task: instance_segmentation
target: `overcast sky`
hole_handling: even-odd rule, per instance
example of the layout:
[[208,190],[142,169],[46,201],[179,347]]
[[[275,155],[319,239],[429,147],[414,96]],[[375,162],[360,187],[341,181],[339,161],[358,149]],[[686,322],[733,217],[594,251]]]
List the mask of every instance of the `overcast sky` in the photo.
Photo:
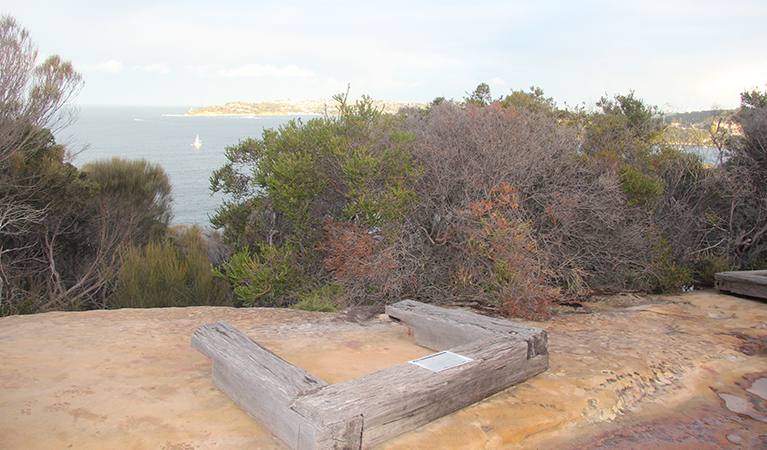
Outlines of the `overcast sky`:
[[632,90],[645,101],[671,112],[738,106],[740,92],[767,84],[767,0],[520,1],[448,0],[325,1],[193,0],[2,0],[0,12],[10,14],[29,30],[42,55],[58,54],[72,61],[87,81],[78,99],[79,104],[208,106],[233,101],[257,102],[280,99],[322,99],[344,91],[350,83],[352,99],[366,93],[375,99],[426,102],[439,96],[460,100],[482,82],[488,82],[495,97],[534,85],[540,87],[561,106],[584,103],[589,107],[603,95],[625,94]]

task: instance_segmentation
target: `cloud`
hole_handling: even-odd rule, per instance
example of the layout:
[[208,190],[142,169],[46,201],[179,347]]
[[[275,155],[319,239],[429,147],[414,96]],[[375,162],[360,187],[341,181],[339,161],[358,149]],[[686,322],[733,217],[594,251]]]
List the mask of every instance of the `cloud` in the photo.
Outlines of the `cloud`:
[[184,68],[189,72],[200,75],[205,75],[211,72],[216,70],[218,66],[211,64],[207,64],[205,65],[201,65],[197,66],[193,65],[188,65]]
[[90,65],[83,65],[78,68],[83,72],[96,72],[117,73],[122,71],[124,67],[122,63],[111,58],[109,61],[101,63]]
[[228,68],[221,65],[209,64],[198,66],[187,65],[186,70],[201,75],[207,75],[212,73],[219,77],[226,78],[259,78],[263,77],[280,78],[315,78],[316,74],[314,71],[301,68],[295,65],[290,65],[282,67],[278,67],[272,64],[261,65],[250,63],[231,68]]
[[170,72],[170,69],[167,64],[161,63],[156,63],[151,65],[141,66],[136,66],[132,67],[132,70],[135,71],[147,73],[153,73],[164,74]]
[[256,64],[246,64],[232,69],[221,69],[217,71],[217,75],[221,77],[262,77],[285,78],[312,78],[316,76],[315,72],[310,70],[300,68],[294,65],[289,65],[281,68],[271,64],[264,65]]

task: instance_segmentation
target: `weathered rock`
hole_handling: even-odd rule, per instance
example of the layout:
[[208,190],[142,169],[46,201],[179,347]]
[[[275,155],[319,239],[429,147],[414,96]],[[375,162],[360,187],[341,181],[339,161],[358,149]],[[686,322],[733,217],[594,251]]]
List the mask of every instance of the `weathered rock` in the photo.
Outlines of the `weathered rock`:
[[[332,384],[432,353],[413,344],[406,327],[376,317],[353,323],[339,315],[268,309],[197,308],[56,313],[0,318],[0,449],[76,448],[81,449],[125,448],[142,449],[281,449],[286,448],[215,387],[210,379],[211,361],[188,345],[190,336],[198,326],[215,321],[227,321],[286,360]],[[525,323],[548,330],[549,370],[524,383],[383,444],[378,449],[421,448],[695,448],[766,448],[767,424],[754,418],[767,415],[763,378],[767,378],[767,303],[705,291],[660,299],[653,304],[625,306],[583,304],[579,314],[559,316],[549,322]]]

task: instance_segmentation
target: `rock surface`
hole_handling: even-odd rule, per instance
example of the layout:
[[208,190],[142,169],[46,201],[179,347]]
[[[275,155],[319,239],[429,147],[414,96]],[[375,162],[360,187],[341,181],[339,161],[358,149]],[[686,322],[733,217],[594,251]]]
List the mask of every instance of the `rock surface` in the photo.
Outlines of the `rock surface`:
[[[196,307],[192,308],[51,313],[0,318],[0,449],[72,448],[77,449],[282,449],[286,448],[212,385],[209,359],[190,347],[189,338],[198,325],[216,321],[227,321],[279,355],[331,384],[433,353],[413,344],[406,327],[376,315],[311,313],[288,310]],[[654,299],[625,296],[585,304],[574,313],[561,315],[547,322],[528,323],[549,331],[550,368],[547,372],[488,399],[379,446],[379,450],[414,448],[424,449],[671,448],[709,449],[767,447],[767,303],[705,291]]]

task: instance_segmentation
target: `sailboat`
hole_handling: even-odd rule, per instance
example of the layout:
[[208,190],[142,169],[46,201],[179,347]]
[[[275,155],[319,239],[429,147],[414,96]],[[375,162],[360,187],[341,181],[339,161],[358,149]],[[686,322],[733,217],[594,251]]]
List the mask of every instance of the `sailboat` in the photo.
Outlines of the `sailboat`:
[[202,143],[199,137],[199,135],[197,135],[195,140],[191,145],[198,149],[201,147]]

